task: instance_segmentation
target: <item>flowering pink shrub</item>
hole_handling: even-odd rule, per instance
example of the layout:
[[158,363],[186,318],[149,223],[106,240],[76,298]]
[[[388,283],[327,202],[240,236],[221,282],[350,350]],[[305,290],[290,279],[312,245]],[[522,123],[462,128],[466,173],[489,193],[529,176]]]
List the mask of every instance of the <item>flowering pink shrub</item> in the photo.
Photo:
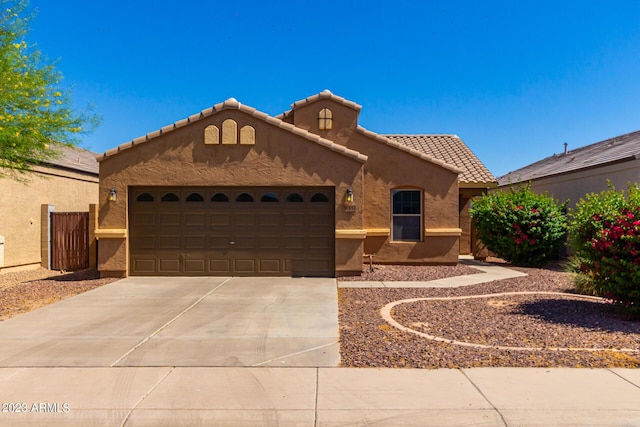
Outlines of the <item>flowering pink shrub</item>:
[[598,195],[591,194],[577,204],[571,228],[572,243],[576,252],[575,256],[578,261],[573,263],[578,269],[579,276],[577,280],[580,284],[588,283],[588,287],[582,286],[581,290],[608,298],[625,318],[640,318],[640,188],[636,185],[628,188],[628,197],[622,192],[617,192],[611,185],[609,190]]

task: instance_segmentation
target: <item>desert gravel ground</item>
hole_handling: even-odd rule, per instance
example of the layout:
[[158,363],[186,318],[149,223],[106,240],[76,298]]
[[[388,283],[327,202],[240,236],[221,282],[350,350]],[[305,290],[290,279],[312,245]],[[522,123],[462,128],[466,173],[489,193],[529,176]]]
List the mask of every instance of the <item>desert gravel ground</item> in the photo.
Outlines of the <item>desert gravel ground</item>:
[[0,274],[0,321],[4,320],[71,296],[111,283],[118,279],[106,278],[100,279],[97,270],[84,270],[70,273],[41,269]]
[[[578,299],[572,292],[573,288],[569,275],[556,267],[543,268],[513,268],[525,272],[529,276],[458,288],[393,288],[339,289],[339,308],[342,366],[363,367],[393,367],[448,368],[491,366],[514,367],[640,367],[640,322],[631,322],[619,319],[605,302]],[[448,342],[439,342],[395,328],[381,317],[380,309],[393,301],[414,298],[453,297],[522,291],[559,292],[563,295],[505,295],[461,300],[421,301],[396,305],[391,312],[392,318],[404,326],[425,334],[442,338]],[[452,267],[430,267],[432,276],[448,277]],[[602,348],[602,351],[556,351],[549,347],[572,348]],[[475,348],[452,344],[452,340],[488,346],[492,348]],[[529,347],[534,349],[523,351],[496,349],[492,346]],[[407,280],[399,269],[395,280]],[[621,348],[634,349],[638,352],[614,351]]]

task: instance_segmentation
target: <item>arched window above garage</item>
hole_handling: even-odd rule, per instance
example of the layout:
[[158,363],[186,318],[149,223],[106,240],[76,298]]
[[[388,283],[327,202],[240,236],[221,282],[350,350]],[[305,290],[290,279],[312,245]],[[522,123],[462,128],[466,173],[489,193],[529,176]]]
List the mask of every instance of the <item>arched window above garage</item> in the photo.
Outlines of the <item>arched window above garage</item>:
[[313,195],[311,199],[311,202],[319,202],[324,203],[329,202],[329,201],[328,197],[324,194],[320,193],[317,193]]
[[179,201],[179,197],[174,193],[170,192],[162,196],[161,201],[164,202],[177,202]]
[[235,200],[237,202],[253,202],[254,200],[254,199],[250,194],[246,193],[241,193],[243,194],[238,195]]
[[260,201],[263,202],[278,202],[279,200],[276,194],[272,193],[266,193],[261,197]]
[[300,194],[296,193],[290,193],[286,198],[286,202],[304,202],[304,200],[302,196]]
[[211,197],[211,202],[227,202],[229,201],[229,197],[223,193],[217,193]]
[[149,193],[145,192],[140,194],[136,197],[136,201],[139,202],[154,202],[154,196]]
[[186,199],[187,202],[202,202],[204,201],[204,197],[201,194],[197,193],[191,193]]

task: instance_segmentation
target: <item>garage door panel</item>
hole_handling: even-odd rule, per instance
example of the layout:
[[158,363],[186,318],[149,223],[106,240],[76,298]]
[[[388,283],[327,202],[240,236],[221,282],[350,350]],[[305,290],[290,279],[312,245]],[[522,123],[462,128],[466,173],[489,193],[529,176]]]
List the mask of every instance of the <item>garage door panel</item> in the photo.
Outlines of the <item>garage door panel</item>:
[[169,259],[165,258],[159,258],[159,266],[158,271],[161,273],[181,273],[180,264],[180,258]]
[[248,213],[236,212],[231,219],[230,222],[233,226],[244,227],[252,227],[256,225],[256,215],[252,212]]
[[206,249],[206,237],[203,235],[198,235],[196,236],[183,236],[183,247],[186,249]]
[[257,238],[257,249],[279,249],[281,246],[281,238],[277,235],[270,235],[272,236],[266,235],[268,236],[261,236]]
[[256,272],[256,263],[255,259],[233,259],[233,272],[240,273],[252,273]]
[[159,226],[180,226],[180,219],[181,215],[177,212],[170,213],[158,213],[158,222]]
[[133,223],[137,226],[156,226],[156,214],[152,212],[150,213],[137,213],[132,216]]
[[281,263],[279,259],[259,259],[259,273],[278,273],[282,272],[281,267]]
[[267,213],[257,213],[257,223],[258,227],[271,227],[280,228],[281,220],[281,213],[277,212],[271,212]]
[[174,235],[172,236],[159,236],[157,242],[158,240],[158,249],[181,249],[181,237],[178,235]]
[[330,213],[309,213],[309,226],[314,227],[322,227],[323,229],[330,226],[333,227],[333,219]]
[[209,271],[213,273],[222,273],[231,274],[231,261],[228,259],[209,259]]
[[206,273],[206,267],[207,261],[204,259],[186,259],[184,262],[184,268],[186,273]]
[[196,213],[184,213],[184,222],[185,226],[192,227],[204,227],[206,223],[206,213],[202,212]]
[[[326,187],[315,188],[293,187],[245,187],[241,188],[221,187],[198,188],[192,187],[134,187],[129,193],[130,273],[141,275],[315,275],[333,276],[334,271],[334,190]],[[146,193],[155,196],[155,200],[137,201],[133,196]],[[313,195],[324,193],[328,202],[313,203]],[[174,194],[177,201],[160,201],[168,193]],[[245,194],[240,199],[245,201],[236,201],[237,196]],[[197,192],[201,197],[192,196]]]
[[304,249],[305,247],[306,237],[304,236],[286,236],[284,240],[285,240],[285,244],[284,245],[286,249]]
[[134,258],[133,263],[132,263],[135,271],[141,273],[151,274],[156,272],[156,258]]
[[316,250],[321,249],[328,249],[330,248],[332,244],[332,240],[330,238],[326,237],[309,237],[308,241],[309,243],[309,248],[312,249]]
[[227,212],[217,212],[209,214],[209,221],[208,226],[219,226],[226,227],[231,225],[231,213]]
[[209,242],[208,247],[215,250],[228,250],[230,247],[231,236],[227,235],[218,235],[214,236],[209,236],[208,240]]
[[131,243],[132,247],[135,247],[139,249],[155,249],[156,240],[155,236],[135,236],[131,238]]
[[292,227],[304,227],[305,223],[306,215],[303,213],[285,213],[283,216],[283,225],[286,229]]
[[231,242],[235,243],[229,243],[231,246],[231,248],[237,250],[248,249],[248,250],[256,248],[256,242],[257,240],[255,236],[233,236]]

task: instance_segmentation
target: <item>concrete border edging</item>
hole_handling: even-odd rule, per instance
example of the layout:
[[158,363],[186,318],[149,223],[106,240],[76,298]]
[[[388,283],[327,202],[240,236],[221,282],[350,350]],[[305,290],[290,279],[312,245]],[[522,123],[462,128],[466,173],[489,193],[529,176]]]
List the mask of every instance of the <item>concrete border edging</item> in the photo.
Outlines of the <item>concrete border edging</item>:
[[569,296],[578,299],[597,301],[605,301],[602,298],[591,296],[569,294],[558,292],[541,292],[509,292],[475,295],[447,297],[429,297],[405,299],[394,301],[386,305],[380,310],[380,314],[383,319],[392,326],[400,330],[417,335],[430,340],[440,342],[473,348],[519,351],[539,351],[543,350],[554,351],[587,351],[591,352],[606,351],[633,353],[640,352],[640,349],[630,349],[624,348],[620,349],[608,348],[590,348],[568,347],[520,347],[488,345],[448,339],[417,331],[401,324],[392,317],[391,312],[394,307],[401,304],[422,301],[445,301],[471,299],[476,299],[516,295],[550,295]]

